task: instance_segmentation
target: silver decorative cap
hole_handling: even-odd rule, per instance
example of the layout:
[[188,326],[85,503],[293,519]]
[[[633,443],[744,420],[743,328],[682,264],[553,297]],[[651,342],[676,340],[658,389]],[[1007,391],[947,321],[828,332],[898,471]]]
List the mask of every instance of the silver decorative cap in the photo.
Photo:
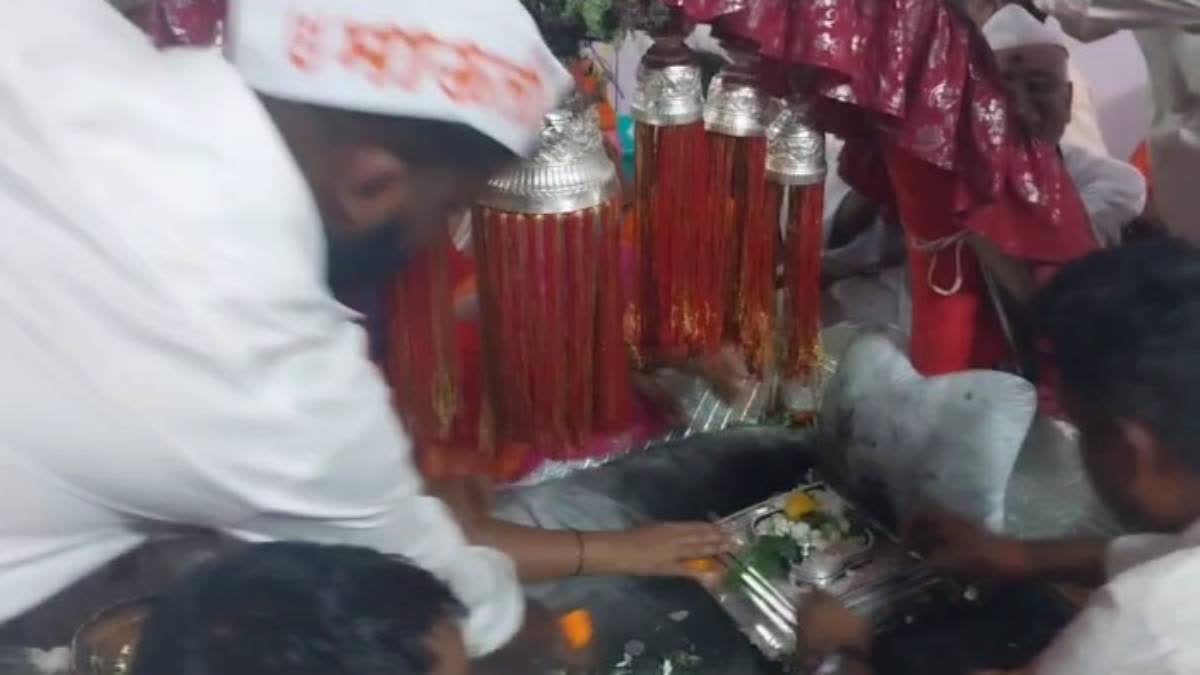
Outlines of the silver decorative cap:
[[787,186],[800,186],[817,184],[825,180],[827,169],[824,134],[812,124],[811,105],[801,99],[775,100],[771,105],[771,121],[766,130],[767,144],[766,170],[768,180]]
[[641,63],[637,73],[637,87],[632,103],[632,114],[637,121],[656,126],[675,126],[693,123],[702,120],[704,112],[704,102],[701,69],[698,64],[692,63],[673,65],[657,68]]
[[478,203],[482,206],[508,212],[534,214],[567,213],[599,206],[613,198],[620,190],[620,181],[616,167],[605,151],[598,113],[593,105],[588,104],[575,92],[558,108],[545,116],[538,149],[533,157],[523,161],[491,179]]
[[765,128],[767,98],[760,88],[747,78],[733,73],[731,68],[726,68],[717,74],[710,83],[707,100],[704,110],[705,127],[710,132],[737,137],[750,137],[763,135]]

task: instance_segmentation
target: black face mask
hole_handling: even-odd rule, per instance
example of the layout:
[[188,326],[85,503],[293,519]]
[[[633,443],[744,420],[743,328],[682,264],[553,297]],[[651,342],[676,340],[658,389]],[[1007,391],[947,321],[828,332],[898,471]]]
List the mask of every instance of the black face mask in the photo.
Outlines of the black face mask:
[[365,234],[350,238],[330,238],[327,242],[327,278],[332,290],[339,291],[378,284],[402,268],[410,256],[404,241],[404,226],[396,222],[372,228]]

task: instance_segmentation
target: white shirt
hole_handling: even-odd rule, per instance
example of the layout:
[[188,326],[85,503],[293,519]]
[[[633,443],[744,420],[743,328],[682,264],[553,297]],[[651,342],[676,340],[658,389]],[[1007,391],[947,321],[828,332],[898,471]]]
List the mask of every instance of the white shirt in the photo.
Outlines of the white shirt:
[[1066,32],[1082,40],[1093,40],[1120,29],[1140,29],[1136,34],[1146,60],[1150,76],[1154,110],[1149,140],[1157,210],[1174,233],[1200,244],[1200,220],[1194,216],[1200,209],[1200,191],[1196,191],[1196,175],[1200,174],[1200,33],[1200,0],[1036,0],[1042,9],[1058,16]]
[[441,501],[425,496],[383,381],[366,358],[366,339],[324,285],[322,228],[313,198],[262,106],[218,53],[194,51],[159,54],[107,4],[93,0],[8,0],[0,3],[0,25],[10,27],[0,45],[0,366],[0,594],[0,622],[16,616],[160,531],[180,525],[200,526],[249,540],[296,539],[365,546],[408,557],[447,581],[470,610],[465,635],[474,654],[489,652],[510,639],[522,620],[523,603],[512,562],[496,551],[468,545]]
[[1193,675],[1200,672],[1200,645],[1195,638],[1200,626],[1200,525],[1196,525],[1181,535],[1136,535],[1119,539],[1111,546],[1109,564],[1110,582],[1094,594],[1086,608],[1039,659],[1032,672],[1037,675]]
[[1105,155],[1096,154],[1089,150],[1064,143],[1061,147],[1065,165],[1075,184],[1090,218],[1095,236],[1101,245],[1107,247],[1121,245],[1124,227],[1144,212],[1147,198],[1147,189],[1145,179],[1132,165]]

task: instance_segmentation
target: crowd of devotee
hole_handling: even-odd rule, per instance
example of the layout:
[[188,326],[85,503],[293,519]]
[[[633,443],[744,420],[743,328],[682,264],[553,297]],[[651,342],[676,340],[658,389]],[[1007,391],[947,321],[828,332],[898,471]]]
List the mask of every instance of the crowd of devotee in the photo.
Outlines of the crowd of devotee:
[[[449,675],[483,673],[1140,674],[1200,674],[1190,592],[1200,593],[1200,453],[1190,397],[1200,397],[1200,123],[1200,1],[1185,0],[10,0],[0,4],[0,260],[0,409],[0,663],[28,675]],[[990,628],[970,637],[937,627],[935,645],[974,660],[906,671],[890,645],[951,611],[985,613],[1018,586],[1061,601],[1062,619],[1023,653],[985,659]],[[1078,45],[1132,32],[1145,62],[1148,127],[1136,156],[1115,157]],[[686,589],[695,604],[659,608],[688,646],[646,656],[653,638],[627,640],[616,610],[648,589]],[[888,602],[870,583],[889,545],[956,598],[904,605],[920,584],[912,572]],[[1017,532],[1015,510],[1096,510],[1112,528]],[[730,454],[710,477],[696,452],[749,437],[793,473]],[[833,334],[891,344],[905,375],[859,363]],[[1062,474],[1028,476],[1043,455],[1035,428],[1054,429],[1068,449]],[[895,399],[894,427],[929,429],[878,443],[863,430]],[[751,650],[755,670],[729,670],[695,653]],[[1063,500],[1057,509],[1012,498],[1029,479]],[[614,72],[619,51],[637,51],[636,78]],[[1037,619],[1013,614],[1004,629],[1025,638]],[[987,498],[1010,512],[981,520],[972,505]],[[711,611],[719,640],[688,622]],[[602,479],[615,466],[634,467],[639,480]],[[955,443],[983,449],[943,463]],[[928,420],[899,420],[910,409],[937,410]],[[1063,496],[1084,485],[1087,506]],[[998,390],[1020,393],[1008,409]]]

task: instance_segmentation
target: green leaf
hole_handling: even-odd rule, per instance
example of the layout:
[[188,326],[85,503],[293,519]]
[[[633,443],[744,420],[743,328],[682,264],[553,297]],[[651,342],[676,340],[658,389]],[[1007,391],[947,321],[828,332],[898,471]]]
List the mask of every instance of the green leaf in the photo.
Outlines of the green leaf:
[[587,29],[588,34],[596,38],[605,39],[609,31],[608,23],[609,13],[612,8],[611,0],[581,0],[580,14]]

